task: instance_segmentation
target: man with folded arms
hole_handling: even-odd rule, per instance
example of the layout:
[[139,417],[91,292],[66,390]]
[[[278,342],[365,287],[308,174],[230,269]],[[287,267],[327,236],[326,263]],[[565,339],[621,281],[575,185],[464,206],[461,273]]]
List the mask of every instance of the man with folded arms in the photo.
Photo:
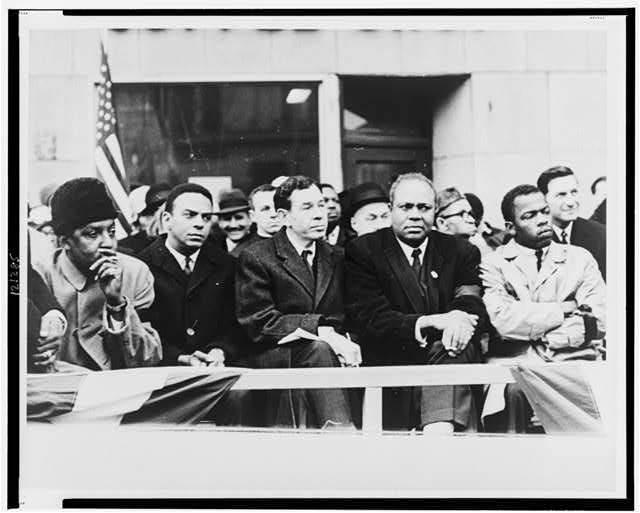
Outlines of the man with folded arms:
[[78,178],[66,182],[57,189],[51,201],[53,227],[61,242],[61,248],[57,250],[42,271],[45,282],[65,312],[68,324],[59,353],[59,359],[94,370],[103,370],[154,365],[162,359],[162,350],[158,334],[146,320],[148,310],[154,299],[153,278],[147,266],[139,260],[116,251],[115,220],[117,213],[103,183],[95,178]]
[[[509,191],[504,197],[501,207],[507,229],[515,237],[494,252],[484,256],[481,266],[481,276],[485,290],[484,300],[491,320],[503,341],[492,341],[487,358],[491,362],[535,363],[582,359],[593,360],[600,357],[601,349],[600,340],[605,332],[605,284],[593,256],[585,248],[554,242],[549,208],[541,191],[533,185],[520,185]],[[520,388],[514,384],[490,387],[483,415],[486,430],[504,432],[525,432],[530,424],[532,410]]]
[[[369,365],[404,365],[459,364],[479,362],[478,338],[487,316],[481,297],[481,285],[478,273],[479,251],[465,240],[433,231],[436,193],[430,180],[418,172],[399,175],[390,190],[391,226],[354,239],[346,247],[345,273],[346,308],[348,327],[357,333],[362,346],[364,362]],[[435,386],[416,388],[388,388],[383,391],[383,428],[405,430],[418,427],[427,433],[450,434],[456,431],[476,429],[477,417],[471,389],[467,386]]]
[[[274,203],[283,222],[283,228],[272,238],[254,243],[240,254],[236,282],[236,306],[238,320],[253,342],[249,362],[257,368],[319,367],[337,367],[343,365],[358,365],[360,361],[359,347],[343,334],[343,254],[341,249],[333,247],[324,240],[327,226],[327,211],[320,188],[311,178],[293,175],[280,185],[274,194]],[[294,424],[298,427],[353,427],[352,419],[346,394],[343,390],[330,389],[293,391],[293,412],[288,400],[289,394],[277,392],[267,394],[266,406],[272,416],[271,423],[292,422],[290,415],[285,421],[284,410],[293,413]],[[297,331],[302,329],[311,340],[302,338],[285,344],[277,343]]]

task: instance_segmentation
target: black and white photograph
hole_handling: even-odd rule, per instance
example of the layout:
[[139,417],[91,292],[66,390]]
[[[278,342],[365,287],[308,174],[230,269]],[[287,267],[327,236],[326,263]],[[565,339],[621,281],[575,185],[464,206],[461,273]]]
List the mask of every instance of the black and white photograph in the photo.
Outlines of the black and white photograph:
[[373,500],[363,508],[378,509],[382,499],[419,500],[412,508],[433,509],[433,501],[479,501],[481,509],[552,509],[564,500],[601,501],[604,509],[633,509],[633,394],[635,345],[633,328],[635,180],[634,96],[635,7],[509,11],[318,12],[121,10],[139,6],[118,4],[119,10],[11,10],[9,97],[8,167],[3,185],[14,236],[8,240],[8,322],[16,327],[7,339],[6,370],[13,402],[6,415],[17,431],[7,447],[19,484],[9,495],[9,507],[44,508],[154,505],[184,508],[209,499],[211,507],[266,507],[269,500],[284,500],[281,507],[346,507],[349,500]]

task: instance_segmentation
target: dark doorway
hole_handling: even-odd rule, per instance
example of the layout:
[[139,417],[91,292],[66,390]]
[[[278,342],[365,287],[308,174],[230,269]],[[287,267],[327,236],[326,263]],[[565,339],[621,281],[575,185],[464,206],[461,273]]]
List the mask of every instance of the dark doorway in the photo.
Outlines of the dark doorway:
[[367,181],[374,181],[388,189],[390,183],[397,174],[409,171],[423,172],[427,176],[432,177],[432,122],[434,109],[442,99],[464,82],[469,75],[449,75],[433,77],[373,77],[351,76],[341,77],[344,187],[348,188]]

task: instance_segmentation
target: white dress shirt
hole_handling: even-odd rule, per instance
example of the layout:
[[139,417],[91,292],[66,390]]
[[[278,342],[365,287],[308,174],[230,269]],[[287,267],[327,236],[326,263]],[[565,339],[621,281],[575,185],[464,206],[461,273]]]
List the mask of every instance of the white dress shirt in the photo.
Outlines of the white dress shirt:
[[561,234],[563,230],[566,234],[566,237],[567,243],[570,243],[571,238],[571,234],[573,223],[574,222],[570,222],[569,224],[564,230],[552,223],[552,227],[554,231],[557,236],[559,241],[562,241],[562,237]]
[[[176,260],[180,268],[184,271],[185,269],[186,256],[177,251],[170,246],[166,240],[165,242],[165,246],[173,256]],[[191,265],[190,271],[193,272],[195,265],[197,259],[199,254],[200,248],[190,255],[190,259]]]
[[332,245],[336,245],[337,242],[339,237],[340,231],[340,225],[336,225],[333,230],[329,233],[327,234],[326,238],[328,243]]
[[[535,286],[538,274],[537,263],[537,258],[535,254],[536,250],[519,244],[514,239],[514,243],[519,255],[519,267],[524,271],[528,284],[531,289]],[[542,262],[543,264],[549,250],[549,244],[545,247],[541,249],[543,250],[542,257]]]
[[[410,266],[414,265],[413,264],[413,258],[412,254],[415,249],[419,248],[421,251],[419,255],[420,265],[422,266],[424,259],[425,254],[428,243],[428,237],[424,240],[422,244],[416,248],[409,245],[403,242],[396,237],[401,249],[405,255]],[[417,342],[423,347],[425,347],[427,342],[427,337],[421,335],[419,327],[419,318],[415,325],[414,332],[414,336]]]
[[310,267],[313,267],[313,262],[315,257],[316,249],[316,245],[314,241],[311,241],[305,245],[302,245],[298,240],[294,240],[289,234],[288,230],[285,230],[288,239],[291,243],[297,253],[301,256],[303,251],[311,251],[310,255],[307,255],[307,261]]

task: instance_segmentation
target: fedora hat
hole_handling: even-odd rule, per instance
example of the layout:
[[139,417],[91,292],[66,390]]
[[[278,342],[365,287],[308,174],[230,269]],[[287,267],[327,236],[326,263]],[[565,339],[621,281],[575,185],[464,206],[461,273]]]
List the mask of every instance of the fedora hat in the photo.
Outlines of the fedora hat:
[[366,182],[356,186],[351,190],[350,199],[349,216],[351,217],[363,206],[372,203],[376,203],[381,202],[386,203],[390,202],[388,196],[384,191],[382,187],[376,183],[372,182]]
[[168,184],[164,183],[151,185],[147,191],[145,197],[145,208],[138,214],[144,216],[149,216],[154,214],[162,204],[166,202],[168,196],[171,188]]
[[216,215],[222,215],[236,213],[234,212],[248,211],[250,207],[247,197],[242,190],[235,188],[224,191],[221,191],[218,198],[218,204],[219,210],[213,214]]

